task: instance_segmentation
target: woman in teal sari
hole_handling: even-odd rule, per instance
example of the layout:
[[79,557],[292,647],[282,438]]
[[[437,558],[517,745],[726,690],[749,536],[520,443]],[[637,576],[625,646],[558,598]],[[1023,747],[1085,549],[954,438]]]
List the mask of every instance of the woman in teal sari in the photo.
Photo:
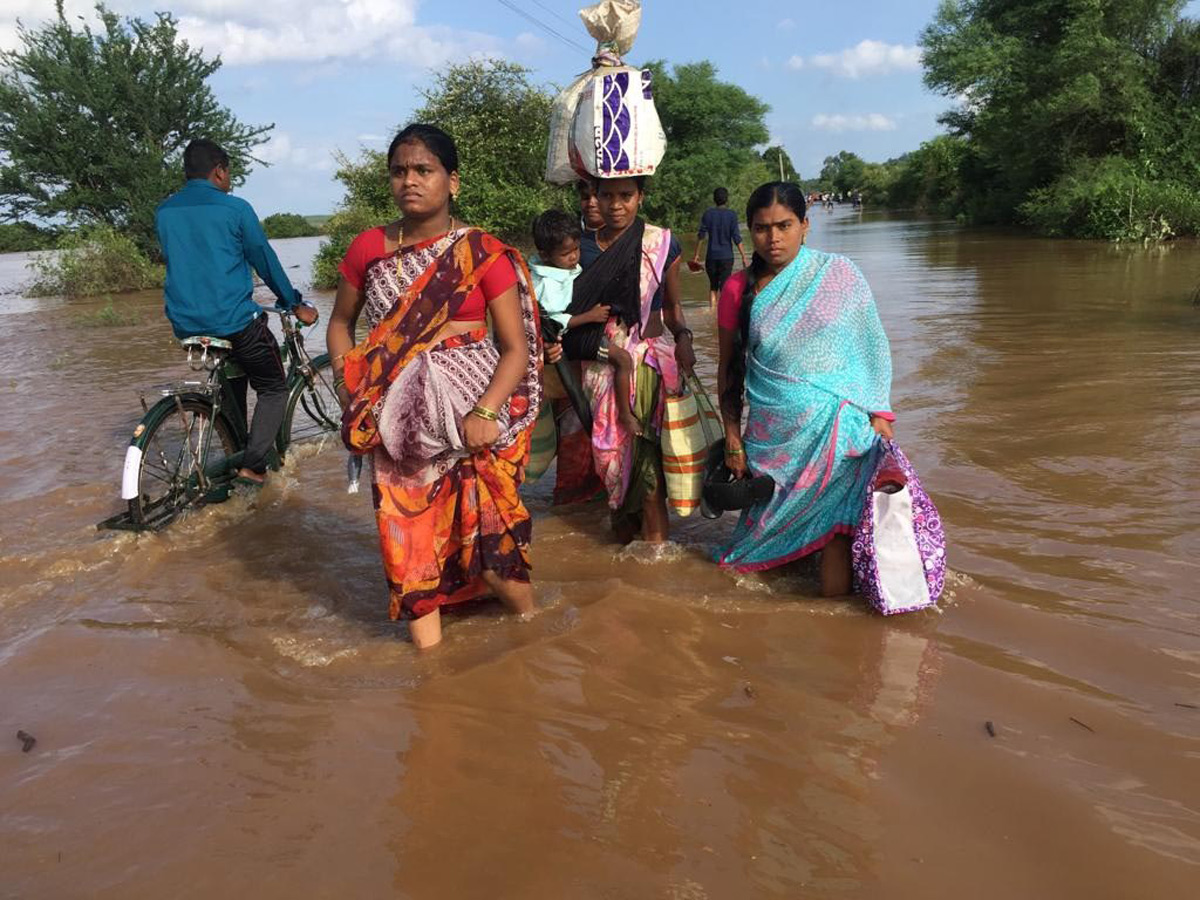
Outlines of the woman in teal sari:
[[[752,265],[726,282],[718,307],[720,352],[718,376],[727,465],[737,477],[768,474],[777,484],[773,497],[744,511],[728,544],[717,554],[720,565],[739,571],[769,570],[821,550],[821,588],[825,597],[851,592],[850,536],[859,520],[882,438],[892,438],[890,350],[870,290],[859,269],[847,258],[804,247],[808,224],[803,194],[795,183],[773,182],[760,187],[750,196],[746,214],[755,250]],[[743,403],[749,403],[743,427]]]

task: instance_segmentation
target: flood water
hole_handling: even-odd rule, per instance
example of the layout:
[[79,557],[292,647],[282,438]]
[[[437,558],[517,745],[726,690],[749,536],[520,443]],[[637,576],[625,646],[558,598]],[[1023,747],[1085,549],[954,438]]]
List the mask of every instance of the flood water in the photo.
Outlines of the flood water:
[[[23,258],[0,256],[0,425],[0,896],[27,898],[395,897],[408,898],[1168,898],[1196,896],[1200,865],[1200,314],[1187,300],[1200,276],[1200,245],[1144,251],[957,229],[952,225],[856,214],[814,214],[812,245],[849,254],[872,282],[894,354],[898,437],[944,515],[952,573],[939,609],[885,620],[854,601],[819,600],[814,582],[722,574],[707,557],[733,521],[676,520],[667,553],[609,543],[603,507],[550,508],[548,481],[530,486],[539,617],[521,624],[487,605],[448,619],[444,644],[420,656],[390,621],[368,494],[347,495],[340,447],[296,455],[253,504],[239,497],[147,536],[95,531],[95,523],[117,511],[123,449],[140,414],[138,391],[179,378],[185,368],[153,293],[114,300],[138,325],[96,328],[85,318],[104,304],[22,300]],[[705,378],[713,382],[716,343],[702,276],[684,276]],[[302,286],[315,240],[277,244]],[[24,754],[16,730],[38,738]]]

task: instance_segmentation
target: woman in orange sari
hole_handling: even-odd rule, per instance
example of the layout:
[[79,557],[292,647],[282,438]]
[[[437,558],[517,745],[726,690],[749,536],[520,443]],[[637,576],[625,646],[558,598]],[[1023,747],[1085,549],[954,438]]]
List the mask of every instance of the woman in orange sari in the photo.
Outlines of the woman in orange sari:
[[[496,595],[515,613],[529,613],[535,604],[529,582],[531,521],[518,493],[541,398],[541,347],[539,326],[526,266],[519,253],[485,232],[461,224],[450,212],[459,185],[457,152],[451,137],[433,125],[408,125],[393,141],[387,156],[392,193],[403,216],[397,222],[359,234],[346,254],[326,337],[344,410],[342,438],[352,453],[371,453],[373,496],[393,619],[407,618],[414,643],[424,649],[441,641],[440,607],[487,594]],[[355,323],[363,313],[371,330],[366,340],[355,346]]]

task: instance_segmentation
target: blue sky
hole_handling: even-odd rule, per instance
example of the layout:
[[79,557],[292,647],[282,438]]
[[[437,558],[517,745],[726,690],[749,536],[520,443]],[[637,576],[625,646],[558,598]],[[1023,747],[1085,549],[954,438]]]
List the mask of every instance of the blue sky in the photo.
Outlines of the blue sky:
[[[276,123],[272,139],[261,152],[273,165],[255,170],[239,191],[264,216],[278,211],[331,212],[342,193],[333,178],[334,152],[354,154],[363,146],[381,146],[421,101],[417,91],[441,67],[474,54],[500,55],[531,67],[536,81],[564,84],[587,66],[593,44],[576,15],[581,0],[240,0],[108,0],[112,9],[147,16],[154,9],[171,9],[190,41],[222,56],[226,64],[211,81],[219,99],[247,123]],[[673,63],[710,59],[721,75],[771,104],[768,122],[774,138],[784,144],[804,177],[814,175],[824,157],[846,148],[874,162],[901,154],[938,132],[937,117],[951,102],[923,88],[916,39],[936,10],[937,0],[869,0],[846,3],[690,0],[644,0],[642,27],[628,63],[660,58]],[[0,0],[0,47],[12,46],[15,19],[34,24],[52,8],[51,0]],[[515,6],[587,49],[574,48],[511,9]],[[68,13],[87,13],[89,0],[67,0]],[[1188,12],[1200,16],[1200,2],[1192,2]]]

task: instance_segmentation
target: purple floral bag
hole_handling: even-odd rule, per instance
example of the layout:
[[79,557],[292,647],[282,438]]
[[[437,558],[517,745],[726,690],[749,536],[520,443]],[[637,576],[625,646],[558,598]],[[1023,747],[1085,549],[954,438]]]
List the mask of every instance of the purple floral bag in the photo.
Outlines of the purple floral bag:
[[870,480],[870,488],[853,542],[852,553],[855,591],[866,598],[876,610],[885,615],[913,611],[933,605],[942,593],[945,576],[945,537],[939,512],[921,486],[917,473],[895,442],[886,441]]

